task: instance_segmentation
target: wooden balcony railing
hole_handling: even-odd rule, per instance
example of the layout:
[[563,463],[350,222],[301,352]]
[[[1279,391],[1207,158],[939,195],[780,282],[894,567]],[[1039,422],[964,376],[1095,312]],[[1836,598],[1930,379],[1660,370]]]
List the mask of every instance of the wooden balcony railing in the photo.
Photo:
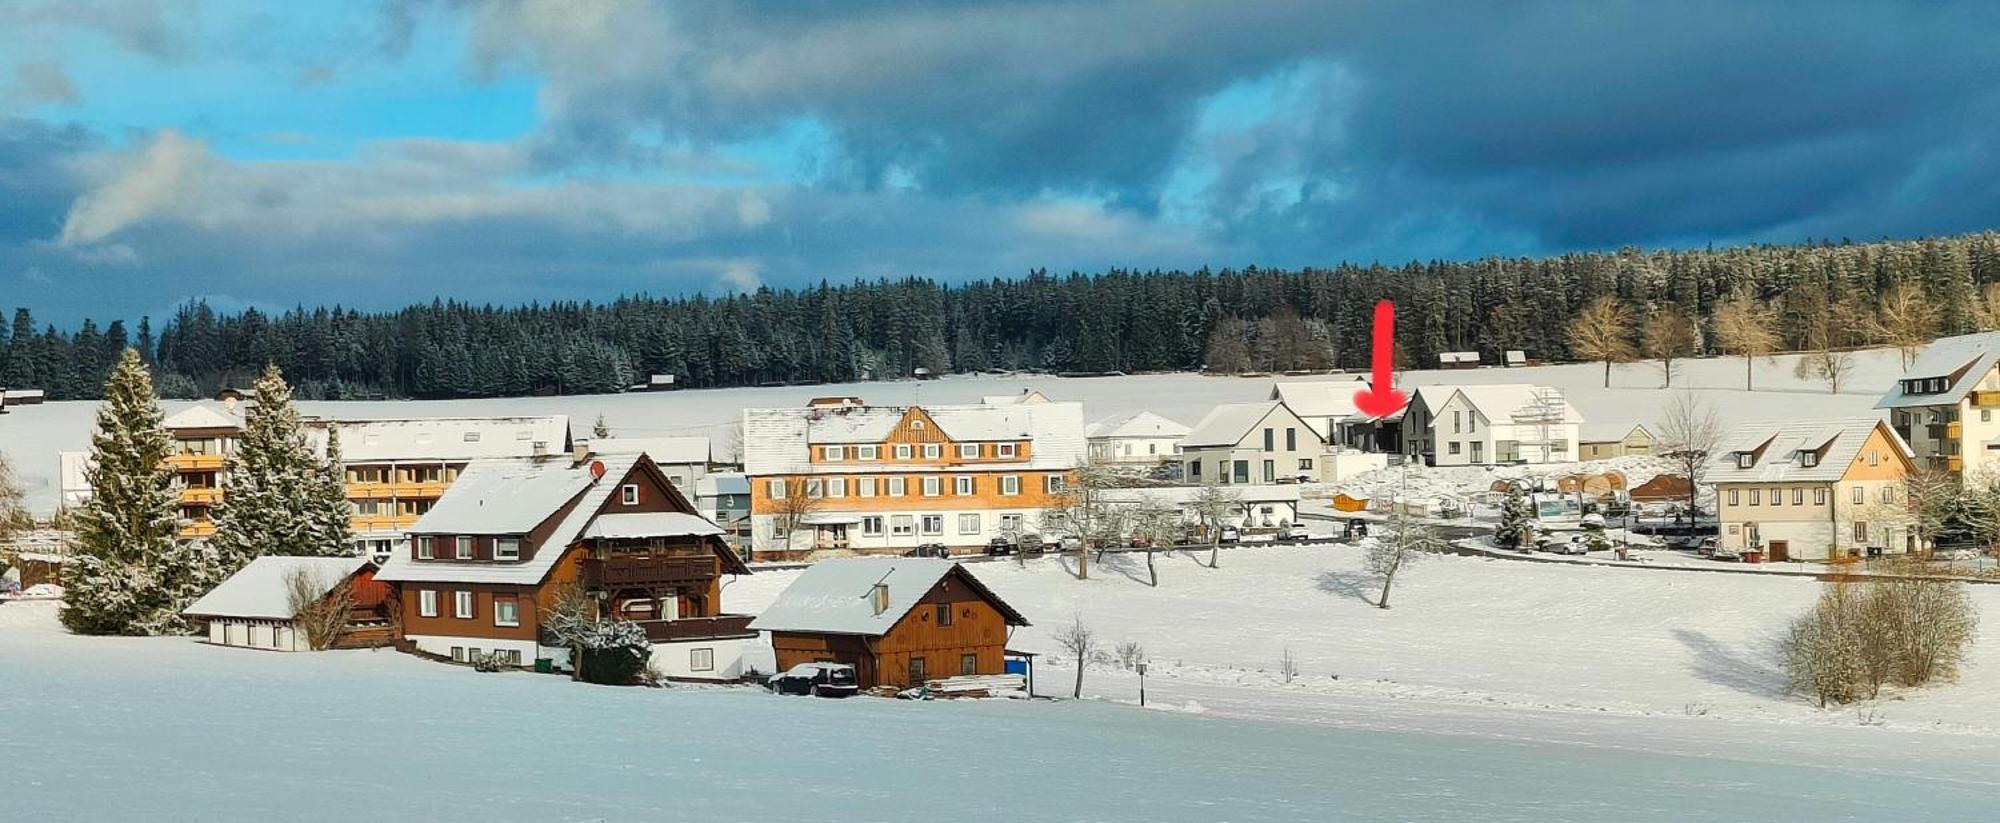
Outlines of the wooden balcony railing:
[[394,496],[392,484],[379,482],[356,482],[347,484],[347,495],[350,499],[359,500],[388,499]]
[[1959,472],[1963,470],[1963,461],[1961,457],[1957,456],[1951,456],[1946,459],[1946,467],[1948,471],[1955,472]]
[[179,536],[186,538],[199,537],[206,537],[214,535],[216,531],[216,523],[211,520],[195,520],[184,523],[179,530]]
[[1976,407],[2000,407],[2000,391],[1984,390],[1986,391],[1975,391],[1971,393],[1972,404]]
[[217,470],[224,467],[226,460],[225,456],[214,454],[181,453],[172,455],[168,459],[169,464],[178,471]]
[[1962,431],[1962,422],[1954,421],[1945,425],[1945,438],[1949,440],[1957,440],[1961,437]]
[[755,616],[749,615],[726,615],[708,617],[688,618],[660,621],[639,621],[651,641],[658,642],[687,641],[741,637],[753,637],[758,633],[748,628]]
[[593,590],[629,586],[661,586],[688,583],[704,583],[718,576],[717,560],[712,556],[692,557],[614,558],[608,560],[588,559],[582,560],[582,575],[585,588]]
[[441,482],[398,482],[391,485],[392,493],[399,499],[416,499],[441,497],[447,489],[449,484]]
[[183,488],[181,495],[181,502],[185,505],[213,505],[219,503],[222,498],[222,489],[210,487],[208,488]]

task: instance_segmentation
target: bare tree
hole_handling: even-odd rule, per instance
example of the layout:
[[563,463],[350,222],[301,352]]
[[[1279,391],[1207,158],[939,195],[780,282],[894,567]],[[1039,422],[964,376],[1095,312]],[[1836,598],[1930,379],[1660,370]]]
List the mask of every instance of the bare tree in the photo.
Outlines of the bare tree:
[[0,541],[6,540],[33,524],[24,502],[24,494],[14,470],[4,454],[0,454]]
[[1796,364],[1794,374],[1801,379],[1818,379],[1829,384],[1830,393],[1839,393],[1841,385],[1854,371],[1854,360],[1852,352],[1822,348],[1805,354]]
[[1647,358],[1658,361],[1664,387],[1671,387],[1678,360],[1696,355],[1699,347],[1698,331],[1693,320],[1677,306],[1669,304],[1657,308],[1645,319],[1641,334],[1641,350]]
[[1889,639],[1887,643],[1895,660],[1895,679],[1899,684],[1912,687],[1954,678],[1977,633],[1978,611],[1963,582],[1918,576],[1899,576],[1874,581],[1875,596],[1885,602],[1879,611],[1887,617],[1888,625],[1881,627]]
[[1219,320],[1208,337],[1204,358],[1204,367],[1211,372],[1234,374],[1250,371],[1252,367],[1251,354],[1247,340],[1248,328],[1242,320],[1232,317]]
[[1936,536],[1950,520],[1960,513],[1967,491],[1959,478],[1951,472],[1940,469],[1924,467],[1906,476],[1902,484],[1907,511],[1907,522],[1917,539],[1919,550],[1928,550],[1933,544]]
[[288,604],[295,628],[304,632],[311,650],[324,650],[332,647],[345,630],[353,603],[351,583],[347,580],[329,581],[323,572],[301,568],[288,573],[284,581]]
[[565,581],[550,588],[549,605],[541,611],[541,641],[546,645],[569,649],[572,680],[580,680],[583,675],[584,647],[583,636],[589,625],[597,620],[597,604],[575,581]]
[[1812,610],[1794,621],[1782,645],[1790,689],[1812,693],[1821,707],[1849,702],[1862,696],[1865,667],[1859,635],[1863,621],[1856,584],[1838,580],[1823,589]]
[[1978,612],[1962,582],[1926,576],[1920,572],[1914,575],[1887,574],[1860,582],[1852,578],[1836,579],[1824,589],[1811,611],[1796,620],[1783,647],[1792,688],[1812,693],[1821,707],[1876,697],[1886,681],[1911,688],[1954,677],[1977,633]]
[[1921,287],[1914,283],[1904,283],[1894,287],[1880,300],[1873,321],[1873,331],[1884,342],[1896,347],[1901,355],[1903,367],[1907,369],[1913,362],[1919,350],[1937,335],[1939,320],[1938,308],[1924,293]]
[[1603,361],[1605,367],[1604,384],[1608,389],[1613,363],[1631,362],[1637,356],[1632,341],[1632,331],[1635,324],[1633,314],[1629,306],[1614,296],[1604,295],[1592,300],[1571,322],[1567,333],[1572,353],[1585,359]]
[[803,476],[791,476],[783,479],[781,486],[784,494],[771,498],[771,503],[775,517],[773,524],[782,533],[784,546],[788,552],[791,548],[794,533],[803,526],[810,515],[820,511],[824,507],[823,484],[819,478],[810,478]]
[[1754,363],[1760,359],[1769,359],[1779,348],[1781,341],[1776,328],[1776,313],[1745,291],[1741,291],[1715,309],[1713,321],[1714,331],[1719,345],[1724,351],[1744,358],[1745,366],[1746,390],[1754,390]]
[[1382,576],[1382,588],[1376,604],[1381,610],[1390,608],[1389,598],[1396,576],[1403,568],[1420,560],[1424,555],[1442,550],[1446,544],[1429,525],[1398,511],[1388,519],[1386,534],[1370,543],[1366,550],[1365,564],[1370,573]]
[[1100,651],[1100,643],[1093,630],[1086,626],[1079,613],[1073,614],[1073,619],[1070,624],[1059,629],[1054,633],[1053,638],[1075,660],[1076,672],[1072,698],[1080,698],[1085,666],[1092,655]]
[[1132,511],[1130,518],[1134,535],[1143,538],[1147,544],[1145,555],[1150,587],[1158,587],[1158,578],[1155,563],[1155,554],[1162,543],[1172,544],[1175,528],[1182,522],[1179,510],[1171,506],[1147,502]]
[[1682,391],[1671,401],[1659,425],[1662,454],[1674,462],[1689,483],[1687,509],[1691,518],[1698,513],[1697,496],[1711,454],[1720,447],[1724,432],[1722,421],[1716,411],[1689,391]]
[[1209,568],[1218,568],[1220,533],[1228,518],[1240,512],[1242,508],[1240,495],[1234,490],[1212,479],[1203,485],[1192,502],[1192,508],[1201,521],[1209,539],[1211,551]]
[[1077,465],[1064,480],[1059,490],[1052,493],[1048,505],[1040,515],[1043,532],[1075,539],[1077,543],[1077,579],[1088,579],[1091,546],[1122,529],[1125,512],[1122,507],[1109,502],[1102,493],[1113,484],[1115,475],[1108,465],[1095,460],[1085,460]]

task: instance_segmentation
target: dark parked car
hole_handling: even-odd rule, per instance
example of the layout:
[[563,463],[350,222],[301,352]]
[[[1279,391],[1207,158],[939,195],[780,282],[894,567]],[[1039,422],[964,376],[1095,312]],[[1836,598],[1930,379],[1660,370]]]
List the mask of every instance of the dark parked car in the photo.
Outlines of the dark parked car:
[[858,694],[858,687],[854,667],[846,664],[826,662],[816,662],[797,665],[783,673],[771,676],[767,682],[773,692],[783,694],[841,698]]
[[924,543],[905,553],[904,557],[917,557],[948,558],[950,554],[947,546],[937,543]]
[[987,554],[994,556],[1001,556],[1014,554],[1018,549],[1012,540],[1005,536],[996,536],[989,541],[986,548]]
[[1046,550],[1040,535],[1034,534],[1025,534],[1020,537],[1018,546],[1020,553],[1028,555],[1040,555]]

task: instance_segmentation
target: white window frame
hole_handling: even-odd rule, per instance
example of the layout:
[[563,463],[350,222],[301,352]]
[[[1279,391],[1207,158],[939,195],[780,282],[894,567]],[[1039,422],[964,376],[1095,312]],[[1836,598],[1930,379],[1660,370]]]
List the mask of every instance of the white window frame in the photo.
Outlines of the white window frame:
[[455,558],[461,560],[473,559],[475,555],[473,540],[471,536],[460,535],[456,537],[455,552]]
[[[519,598],[507,598],[495,597],[493,601],[494,605],[494,626],[499,627],[516,627],[520,626],[519,603]],[[512,605],[514,613],[511,620],[502,620],[502,605]]]
[[884,532],[884,518],[880,515],[868,515],[861,518],[861,528],[863,536],[881,536]]
[[896,444],[894,447],[894,457],[898,460],[909,460],[913,458],[913,447],[909,444]]
[[931,460],[941,459],[942,455],[942,448],[941,444],[933,443],[924,444],[923,453],[924,459]]
[[714,650],[710,647],[699,647],[690,649],[690,671],[699,672],[708,672],[714,670]]
[[846,497],[846,478],[836,477],[827,479],[826,484],[827,496],[830,498],[842,498]]
[[876,478],[870,477],[856,478],[856,488],[857,496],[862,497],[872,497],[876,496],[877,483]]
[[434,539],[432,536],[425,535],[417,537],[417,558],[426,560],[435,559]]
[[960,459],[979,459],[981,450],[979,444],[975,443],[963,443],[958,445],[958,455]]
[[626,484],[621,487],[621,505],[630,506],[638,505],[640,501],[640,494],[638,484]]
[[887,496],[896,497],[906,496],[907,492],[907,481],[905,477],[898,476],[887,478],[886,488]]
[[891,515],[890,526],[892,536],[907,536],[914,535],[916,530],[915,516],[904,514]]
[[1009,442],[996,444],[996,456],[1002,458],[1011,458],[1016,456],[1016,444]]
[[944,534],[944,519],[942,514],[923,514],[921,518],[921,533],[926,536],[938,536]]
[[840,461],[844,459],[845,454],[845,450],[843,446],[834,445],[822,447],[822,458],[826,461]]
[[773,500],[781,500],[786,499],[786,483],[784,479],[780,478],[773,478],[767,481],[767,496]]
[[981,531],[981,516],[977,513],[960,513],[958,517],[958,535],[978,535]]
[[521,542],[519,538],[513,537],[496,537],[494,540],[493,559],[498,560],[520,560]]
[[1049,494],[1057,494],[1062,492],[1065,487],[1065,482],[1062,474],[1050,474],[1045,476],[1045,491]]
[[824,495],[824,483],[822,479],[818,478],[807,478],[805,485],[806,497],[813,499],[822,498]]
[[968,475],[959,475],[954,478],[954,494],[957,496],[970,496],[974,495],[976,486],[974,478]]
[[1866,500],[1865,491],[1865,487],[1857,485],[1852,488],[1851,495],[1853,504],[1865,504]]
[[880,455],[880,447],[876,445],[861,445],[855,447],[855,458],[858,460],[878,460]]
[[921,479],[921,486],[922,496],[927,497],[936,497],[941,496],[941,478],[934,475],[932,476],[926,476]]
[[440,605],[438,591],[433,589],[424,589],[419,591],[419,613],[420,617],[433,618],[438,617]]
[[1018,496],[1020,493],[1020,477],[1017,475],[1003,475],[1000,479],[1000,493],[1004,496]]
[[455,590],[454,595],[454,616],[458,619],[473,619],[476,611],[476,598],[473,591],[468,590]]

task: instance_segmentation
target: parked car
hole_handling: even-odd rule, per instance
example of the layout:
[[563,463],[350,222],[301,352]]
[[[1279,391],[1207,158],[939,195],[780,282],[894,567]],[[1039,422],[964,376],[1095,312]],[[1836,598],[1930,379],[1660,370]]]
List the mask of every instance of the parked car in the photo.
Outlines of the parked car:
[[1279,526],[1275,539],[1279,541],[1293,541],[1305,539],[1308,535],[1303,527],[1287,523]]
[[783,673],[771,676],[767,682],[770,689],[777,694],[802,695],[837,698],[844,698],[858,693],[858,684],[853,665],[828,662],[814,662],[797,665]]
[[1219,542],[1223,544],[1235,544],[1241,542],[1241,532],[1239,528],[1234,526],[1225,526],[1220,529]]
[[1013,540],[1005,536],[996,536],[989,541],[986,548],[987,554],[993,556],[1001,556],[1014,554],[1018,550]]
[[1060,551],[1072,551],[1076,550],[1080,547],[1081,543],[1080,539],[1072,535],[1066,535],[1059,538],[1058,545]]
[[939,558],[948,558],[950,554],[948,546],[938,543],[924,543],[904,553],[904,557]]
[[1046,550],[1042,540],[1038,534],[1024,534],[1019,538],[1018,547],[1019,552],[1026,555],[1040,555]]

